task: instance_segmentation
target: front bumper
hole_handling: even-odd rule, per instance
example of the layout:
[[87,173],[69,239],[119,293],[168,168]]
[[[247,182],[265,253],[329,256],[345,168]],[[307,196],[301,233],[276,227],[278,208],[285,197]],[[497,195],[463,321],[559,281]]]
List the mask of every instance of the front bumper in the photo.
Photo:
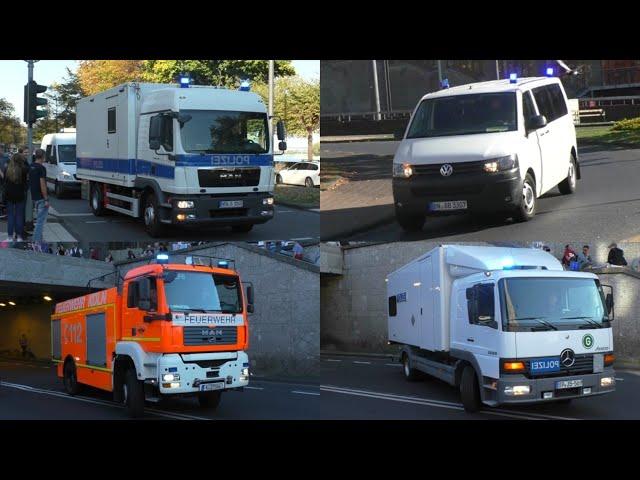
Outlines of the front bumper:
[[[223,383],[223,388],[219,391],[240,388],[248,385],[248,378],[241,377],[242,371],[249,368],[248,356],[244,351],[237,352],[217,352],[193,354],[172,354],[162,355],[158,360],[158,378],[152,380],[158,387],[159,393],[164,395],[193,394],[200,391],[200,385],[207,383]],[[172,382],[163,381],[163,374],[177,374],[180,378],[174,382],[179,383],[179,387],[167,388],[164,384]]]
[[[497,383],[497,391],[495,392],[497,399],[497,404],[522,404],[531,403],[552,402],[557,400],[587,397],[609,393],[615,391],[615,373],[613,368],[607,368],[601,373],[532,379],[527,378],[523,375],[511,375],[499,379]],[[530,388],[530,393],[526,395],[511,396],[504,393],[505,386],[528,385]],[[582,380],[583,386],[569,389],[555,389],[556,382],[563,380]],[[609,386],[603,387],[600,384],[600,379],[604,377],[610,377],[614,379],[613,383]],[[543,392],[553,392],[552,397],[547,399],[543,397]],[[590,393],[584,393],[585,388],[590,389]]]
[[[272,198],[272,194],[268,192],[256,192],[242,195],[232,195],[172,196],[169,212],[163,222],[175,225],[198,225],[203,224],[220,225],[261,224],[274,218],[274,205],[263,205],[263,199]],[[220,208],[221,201],[242,201],[242,207],[226,208]],[[194,202],[194,207],[186,209],[177,208],[177,203],[180,199]]]
[[[430,175],[415,174],[408,178],[394,177],[392,182],[395,208],[399,213],[410,216],[445,214],[458,214],[467,212],[490,213],[500,211],[509,212],[519,206],[522,199],[522,183],[518,168],[503,172],[489,173],[484,172],[476,173],[455,173],[455,163],[452,176],[446,177],[438,174]],[[428,210],[431,202],[455,201],[466,200],[468,209],[464,210],[441,211],[435,212]]]

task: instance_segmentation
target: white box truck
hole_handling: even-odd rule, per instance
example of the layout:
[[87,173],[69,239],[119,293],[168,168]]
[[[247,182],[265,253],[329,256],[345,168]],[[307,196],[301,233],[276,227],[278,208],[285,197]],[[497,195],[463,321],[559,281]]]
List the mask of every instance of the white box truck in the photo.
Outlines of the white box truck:
[[[245,90],[231,90],[208,86],[191,86],[187,88],[171,84],[128,83],[80,100],[77,105],[77,177],[89,182],[89,203],[94,214],[100,216],[111,210],[144,220],[146,230],[152,236],[160,236],[165,225],[230,225],[237,232],[247,232],[255,225],[266,222],[274,217],[273,198],[274,177],[273,168],[273,145],[266,108],[259,95]],[[277,128],[280,151],[286,150],[284,124],[278,121]]]
[[537,249],[476,246],[442,245],[388,275],[388,338],[390,343],[401,345],[400,358],[406,378],[414,381],[425,372],[459,388],[464,409],[470,412],[478,411],[483,404],[491,405],[563,401],[613,392],[615,388],[613,341],[611,323],[614,317],[612,287],[601,285],[594,273],[568,271],[549,253]]

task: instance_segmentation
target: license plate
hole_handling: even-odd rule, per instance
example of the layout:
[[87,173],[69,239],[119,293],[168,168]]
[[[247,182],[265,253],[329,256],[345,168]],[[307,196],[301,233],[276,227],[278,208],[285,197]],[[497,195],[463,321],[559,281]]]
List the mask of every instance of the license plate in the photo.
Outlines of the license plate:
[[583,385],[583,380],[579,379],[580,380],[573,380],[557,381],[555,384],[555,388],[558,389],[567,389],[571,388],[582,387]]
[[217,382],[213,383],[209,383],[201,384],[200,387],[200,391],[205,391],[220,390],[224,389],[224,383],[222,382]]
[[237,200],[233,201],[220,201],[219,206],[219,208],[239,208],[243,207],[243,201],[241,200]]
[[433,211],[462,210],[467,209],[467,201],[463,200],[458,201],[433,202],[429,203],[429,210]]
[[560,371],[560,361],[559,357],[548,357],[544,358],[536,358],[530,360],[530,373],[535,375],[536,374],[540,374]]

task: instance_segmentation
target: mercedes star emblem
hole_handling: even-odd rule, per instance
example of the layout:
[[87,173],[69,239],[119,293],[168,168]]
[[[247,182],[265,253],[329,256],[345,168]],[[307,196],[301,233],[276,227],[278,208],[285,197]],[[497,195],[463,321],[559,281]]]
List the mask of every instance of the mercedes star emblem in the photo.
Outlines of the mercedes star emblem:
[[574,365],[575,361],[575,354],[573,350],[569,349],[566,349],[561,352],[560,356],[560,360],[561,364],[565,367],[570,367]]

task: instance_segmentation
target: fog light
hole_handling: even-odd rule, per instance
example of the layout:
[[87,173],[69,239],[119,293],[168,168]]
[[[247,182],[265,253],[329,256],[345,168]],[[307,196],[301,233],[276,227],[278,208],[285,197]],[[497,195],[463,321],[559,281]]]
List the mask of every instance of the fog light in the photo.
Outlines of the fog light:
[[163,374],[162,379],[165,382],[173,382],[179,380],[180,380],[180,378],[179,374],[174,374],[171,373],[167,374]]
[[272,197],[262,198],[262,204],[265,205],[273,205],[274,201],[274,198]]
[[186,215],[184,214],[178,214],[176,217],[178,221],[184,221],[186,219]]
[[188,214],[187,217],[187,219],[194,220],[192,219],[196,219],[196,215],[194,214]]
[[615,384],[615,381],[613,377],[604,377],[600,379],[600,384],[602,387],[611,386]]
[[553,398],[553,392],[543,392],[543,398],[545,399],[549,399]]
[[173,382],[169,383],[163,383],[162,386],[164,388],[178,388],[180,387],[180,383],[178,382]]
[[182,200],[184,201],[178,201],[177,204],[177,208],[183,209],[187,209],[194,208],[194,202],[192,201],[186,201]]
[[589,393],[590,395],[592,391],[591,387],[587,387],[583,389],[583,394],[588,395]]
[[247,368],[243,368],[241,374],[241,375],[245,376],[249,376],[249,369]]
[[270,211],[262,211],[260,212],[261,216],[268,216],[273,215],[273,211],[269,210]]
[[513,396],[526,395],[530,393],[530,387],[527,385],[516,385],[512,386],[506,386],[503,392],[507,395]]

